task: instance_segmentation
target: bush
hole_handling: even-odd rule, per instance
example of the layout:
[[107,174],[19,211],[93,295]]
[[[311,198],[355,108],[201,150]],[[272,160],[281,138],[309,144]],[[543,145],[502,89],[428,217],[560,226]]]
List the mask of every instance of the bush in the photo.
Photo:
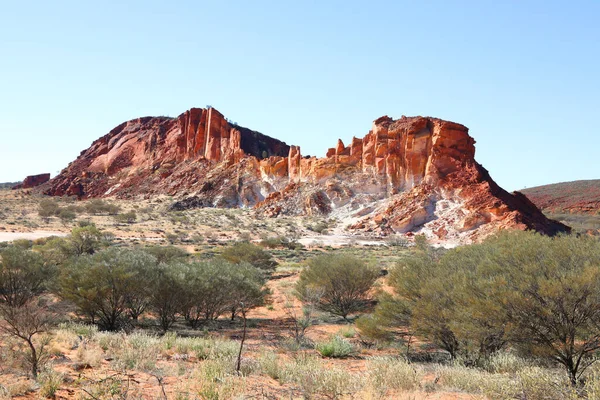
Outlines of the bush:
[[115,215],[119,213],[120,207],[117,205],[109,203],[101,199],[92,199],[87,201],[87,203],[83,206],[88,214],[98,215],[102,214]]
[[379,274],[377,270],[368,266],[359,259],[344,255],[321,255],[308,260],[309,267],[301,272],[299,280],[296,286],[296,294],[304,302],[308,296],[312,297],[314,292],[320,292],[320,297],[316,306],[322,310],[347,319],[348,315],[365,309],[372,300],[370,292]]
[[77,217],[77,213],[74,211],[70,209],[64,208],[65,209],[61,209],[58,215],[62,223],[66,225],[68,223],[74,221]]
[[264,277],[260,270],[246,263],[234,264],[218,258],[210,261],[194,263],[187,265],[183,287],[186,299],[182,312],[186,320],[193,328],[197,328],[200,323],[216,319],[227,312],[234,318],[242,302],[247,310],[263,304],[268,293],[263,287],[265,282]]
[[391,340],[392,336],[390,332],[384,328],[386,327],[377,316],[372,314],[366,314],[359,317],[355,322],[356,327],[358,330],[362,339],[368,342],[386,342]]
[[38,212],[39,216],[47,218],[53,216],[57,216],[60,211],[60,205],[55,200],[51,199],[44,199],[39,202],[38,208]]
[[250,243],[242,242],[238,242],[226,248],[221,255],[222,258],[232,263],[238,264],[244,262],[248,263],[259,269],[270,272],[274,270],[277,265],[277,263],[270,254],[259,247]]
[[156,259],[143,251],[111,248],[90,255],[84,255],[71,260],[69,264],[64,267],[60,277],[60,293],[62,297],[71,301],[76,305],[80,313],[88,317],[102,329],[112,331],[120,329],[129,317],[128,313],[133,297],[144,297],[150,284],[149,280],[151,276],[147,271],[156,265]]
[[273,249],[274,248],[278,248],[283,247],[291,250],[295,250],[303,248],[302,244],[298,242],[290,240],[285,237],[274,237],[270,238],[266,238],[260,241],[260,245],[264,247]]
[[349,342],[341,337],[336,335],[331,338],[325,342],[317,343],[316,349],[321,355],[325,357],[336,358],[342,358],[347,357],[356,353],[355,347]]
[[127,224],[131,224],[135,222],[137,218],[137,216],[136,212],[132,210],[126,213],[123,213],[115,215],[114,218],[117,223]]
[[43,257],[39,254],[33,251],[14,246],[10,246],[0,252],[0,304],[5,304],[11,307],[20,307],[28,303],[48,289],[52,284],[56,276],[56,268],[51,264],[45,263]]
[[524,354],[551,359],[564,367],[572,384],[576,386],[584,370],[595,361],[594,354],[600,347],[600,328],[597,323],[600,315],[600,242],[590,237],[562,236],[552,238],[529,232],[503,232],[479,244],[454,249],[443,254],[439,259],[428,254],[426,249],[419,249],[417,256],[405,260],[392,270],[389,281],[397,296],[382,300],[375,313],[406,316],[411,328],[448,351],[455,357],[459,356],[469,362],[485,366],[485,360],[510,342]]
[[178,247],[174,246],[160,246],[149,246],[144,248],[143,250],[148,253],[155,257],[158,263],[168,263],[174,261],[182,261],[190,255],[186,251]]
[[424,376],[422,369],[416,366],[409,364],[406,360],[384,357],[377,357],[369,360],[367,365],[368,375],[367,379],[371,390],[376,394],[376,398],[383,398],[395,392],[410,391],[417,389]]

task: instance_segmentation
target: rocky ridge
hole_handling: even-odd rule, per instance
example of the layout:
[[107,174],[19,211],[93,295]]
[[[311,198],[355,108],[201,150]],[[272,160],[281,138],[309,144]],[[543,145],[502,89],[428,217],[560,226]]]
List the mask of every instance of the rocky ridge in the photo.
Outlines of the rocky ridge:
[[24,189],[33,188],[42,185],[50,180],[50,173],[45,173],[41,174],[28,176],[20,183],[12,187],[13,190],[20,189]]
[[279,215],[328,215],[337,220],[339,230],[380,235],[421,232],[441,240],[462,242],[475,240],[503,228],[534,229],[550,235],[567,229],[566,225],[547,219],[523,194],[506,192],[493,181],[486,170],[474,160],[475,142],[464,125],[429,117],[403,117],[397,120],[384,116],[374,121],[371,131],[362,138],[353,138],[346,146],[340,139],[323,158],[302,156],[300,148],[228,122],[218,110],[193,108],[176,118],[148,117],[125,122],[95,142],[45,187],[45,193],[51,195],[75,195],[81,198],[108,196],[127,198],[165,194],[179,196],[172,208],[207,207],[254,207],[259,215],[275,217]]

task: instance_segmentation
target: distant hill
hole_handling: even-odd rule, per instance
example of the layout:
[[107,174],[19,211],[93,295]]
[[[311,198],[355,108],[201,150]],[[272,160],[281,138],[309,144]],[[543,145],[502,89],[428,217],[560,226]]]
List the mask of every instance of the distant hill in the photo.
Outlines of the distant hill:
[[535,187],[521,190],[525,195],[541,209],[546,212],[557,213],[584,213],[597,214],[600,209],[600,179],[595,180],[584,180],[559,183]]
[[20,184],[22,182],[0,182],[0,190],[3,189],[10,189],[16,185]]
[[579,232],[584,232],[597,235],[600,235],[600,179],[595,180],[584,180],[559,183],[536,187],[520,190],[549,217],[570,226]]

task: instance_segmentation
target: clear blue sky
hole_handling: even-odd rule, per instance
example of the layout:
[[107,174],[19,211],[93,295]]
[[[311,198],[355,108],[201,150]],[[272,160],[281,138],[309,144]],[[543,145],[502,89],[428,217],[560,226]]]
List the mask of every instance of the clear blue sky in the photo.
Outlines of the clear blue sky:
[[0,1],[0,182],[20,180],[29,174],[51,172],[54,176],[94,140],[125,120],[148,115],[177,115],[194,106],[212,105],[235,122],[302,147],[302,153],[322,156],[337,140],[366,135],[373,120],[381,116],[428,115],[456,121],[468,126],[477,143],[476,157],[499,184],[509,190],[562,181],[600,178],[600,77],[600,1],[370,1],[187,1]]

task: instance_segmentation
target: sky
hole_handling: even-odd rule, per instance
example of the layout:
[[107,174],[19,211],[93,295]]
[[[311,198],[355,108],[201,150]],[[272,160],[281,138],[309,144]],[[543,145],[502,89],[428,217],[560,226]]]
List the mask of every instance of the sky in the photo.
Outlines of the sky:
[[377,117],[432,116],[463,123],[476,141],[476,158],[499,184],[509,190],[578,179],[600,179],[600,76],[600,1],[310,1],[60,1],[0,1],[0,182],[19,181],[28,175],[49,172],[54,176],[94,141],[124,121],[142,116],[159,115],[177,116],[190,108],[211,105],[237,123],[301,147],[303,154],[321,156],[341,138],[346,144],[353,136],[364,137]]

